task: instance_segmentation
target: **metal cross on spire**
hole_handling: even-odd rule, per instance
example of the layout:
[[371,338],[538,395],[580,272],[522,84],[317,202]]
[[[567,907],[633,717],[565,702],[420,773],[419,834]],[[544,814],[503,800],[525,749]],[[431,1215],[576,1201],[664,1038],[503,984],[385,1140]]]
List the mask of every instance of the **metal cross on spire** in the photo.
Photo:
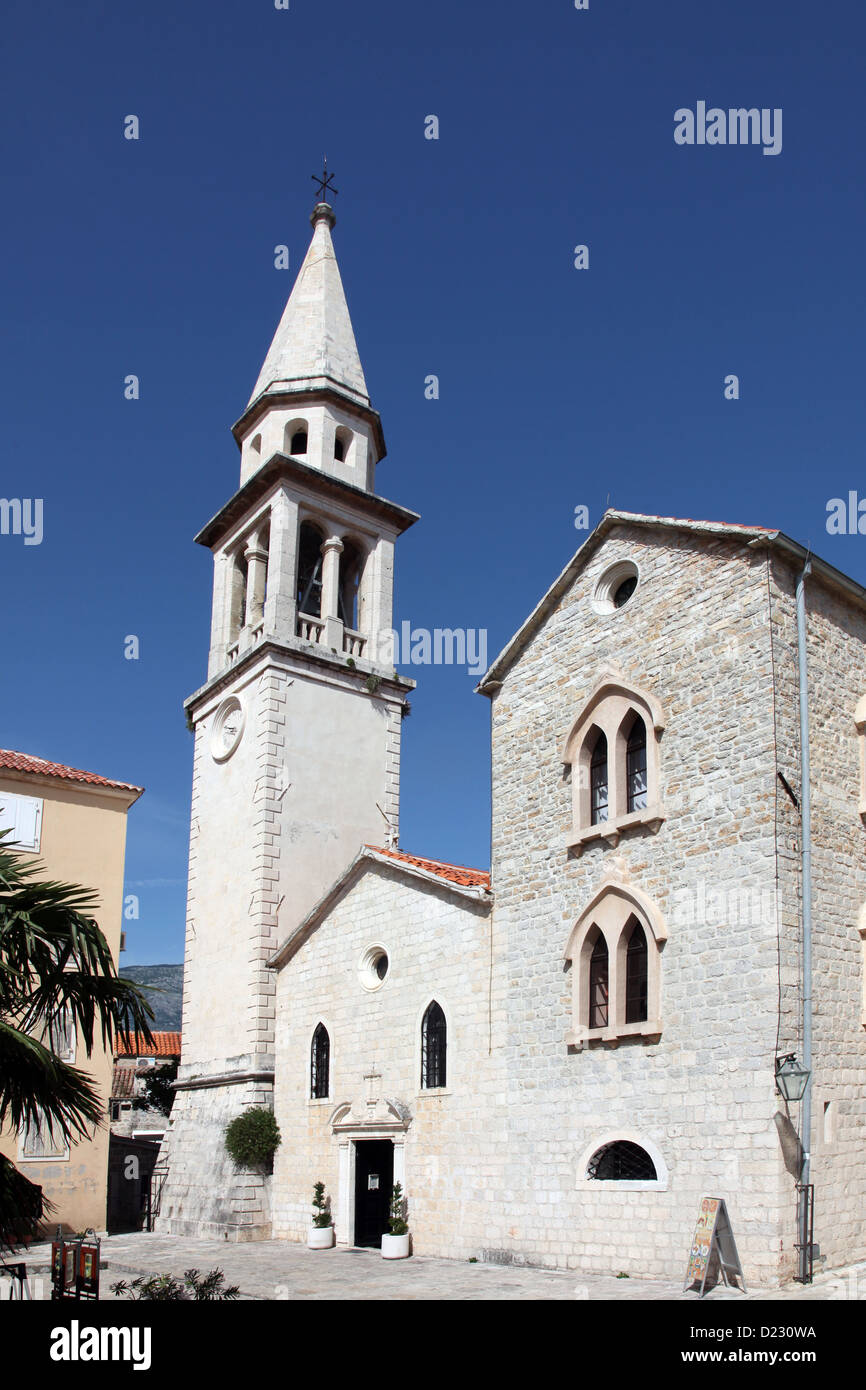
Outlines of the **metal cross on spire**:
[[319,185],[317,202],[327,202],[327,195],[332,194],[336,195],[339,191],[332,185],[331,181],[334,176],[327,171],[327,160],[325,155],[324,162],[323,175],[320,177],[315,175],[311,176],[315,182]]

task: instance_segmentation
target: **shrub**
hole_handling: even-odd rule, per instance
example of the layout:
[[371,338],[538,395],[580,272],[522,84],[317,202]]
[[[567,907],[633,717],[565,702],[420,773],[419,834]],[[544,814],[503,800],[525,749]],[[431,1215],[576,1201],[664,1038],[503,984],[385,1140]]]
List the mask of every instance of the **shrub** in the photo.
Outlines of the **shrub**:
[[314,1195],[312,1204],[315,1210],[312,1222],[314,1227],[323,1229],[332,1226],[328,1200],[325,1195],[324,1183],[318,1181],[314,1186]]
[[224,1274],[217,1268],[202,1277],[196,1269],[185,1270],[183,1282],[169,1274],[137,1277],[128,1284],[124,1280],[111,1285],[111,1291],[120,1296],[125,1296],[134,1301],[228,1301],[238,1299],[240,1291],[238,1286],[224,1286]]
[[397,1236],[407,1234],[409,1229],[405,1216],[405,1201],[401,1185],[397,1183],[393,1188],[390,1206],[389,1221],[390,1234]]
[[264,1107],[251,1107],[230,1122],[225,1131],[225,1146],[235,1163],[242,1168],[262,1168],[272,1172],[274,1154],[281,1141],[280,1131],[272,1111]]

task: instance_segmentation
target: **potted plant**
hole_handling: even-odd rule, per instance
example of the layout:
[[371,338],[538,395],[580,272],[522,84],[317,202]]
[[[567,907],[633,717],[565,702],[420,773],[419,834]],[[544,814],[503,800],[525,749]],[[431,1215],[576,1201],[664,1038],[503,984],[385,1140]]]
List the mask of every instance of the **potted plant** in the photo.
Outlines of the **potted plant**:
[[397,1183],[393,1186],[389,1215],[389,1232],[382,1235],[381,1242],[381,1253],[385,1259],[396,1259],[408,1257],[410,1252],[409,1246],[410,1240],[409,1229],[405,1216],[405,1200],[401,1185]]
[[324,1249],[331,1248],[335,1242],[335,1234],[328,1205],[323,1182],[317,1182],[314,1187],[314,1195],[312,1204],[314,1209],[311,1226],[309,1231],[307,1244],[309,1249]]

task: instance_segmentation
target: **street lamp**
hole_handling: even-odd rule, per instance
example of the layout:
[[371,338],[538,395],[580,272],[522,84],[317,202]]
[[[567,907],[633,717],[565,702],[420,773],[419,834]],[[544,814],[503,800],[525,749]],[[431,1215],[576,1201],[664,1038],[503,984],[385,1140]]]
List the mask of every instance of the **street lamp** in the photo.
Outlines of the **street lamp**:
[[789,1054],[782,1058],[776,1058],[775,1071],[776,1086],[785,1100],[789,1102],[798,1102],[802,1100],[811,1074],[810,1070],[798,1063],[794,1054]]

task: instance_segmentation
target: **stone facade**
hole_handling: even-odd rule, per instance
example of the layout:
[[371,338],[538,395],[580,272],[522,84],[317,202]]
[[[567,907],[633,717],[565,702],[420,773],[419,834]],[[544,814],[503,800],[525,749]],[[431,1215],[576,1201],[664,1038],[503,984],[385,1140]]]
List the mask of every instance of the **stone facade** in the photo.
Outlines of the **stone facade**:
[[[275,1175],[274,1234],[302,1238],[313,1181],[323,1179],[333,1194],[338,1241],[353,1241],[351,1149],[363,1139],[364,1075],[372,1071],[404,1119],[400,1165],[416,1252],[496,1259],[595,1272],[675,1277],[684,1270],[701,1196],[725,1196],[747,1279],[770,1286],[796,1272],[795,1179],[786,1166],[777,1117],[798,1126],[774,1089],[774,1058],[801,1047],[800,883],[798,698],[794,563],[764,534],[609,515],[551,595],[480,685],[493,699],[493,912],[481,922],[395,871],[367,870],[278,956],[275,1109],[281,1125],[302,1138],[282,1155]],[[860,911],[864,896],[859,759],[854,711],[860,697],[866,618],[824,570],[807,581],[814,843],[815,1009],[813,1177],[818,1195],[816,1236],[829,1268],[866,1254],[863,1130],[866,1073]],[[598,687],[645,697],[660,730],[648,810],[575,834],[574,764],[563,761],[571,735]],[[658,1027],[574,1031],[572,937],[576,924],[618,895],[642,911],[658,964]],[[449,1002],[449,1088],[435,1103],[418,1088],[417,1053],[422,1005],[439,991]],[[656,1180],[606,1182],[587,1175],[591,1157],[615,1139],[636,1143],[654,1160]],[[388,940],[400,965],[371,1004],[356,978],[358,959],[367,940]],[[325,1021],[335,1053],[335,1078],[328,1101],[309,1100],[309,1052],[315,1023]],[[593,602],[605,573],[627,561],[640,575],[636,593],[620,608],[597,612]],[[459,987],[444,973],[463,940]],[[349,1104],[356,1128],[341,1128]]]
[[[511,1208],[512,1249],[527,1258],[609,1272],[615,1262],[628,1272],[669,1276],[684,1265],[701,1195],[726,1195],[746,1273],[763,1281],[777,1274],[784,1199],[773,1113],[776,971],[771,674],[763,558],[734,541],[641,533],[612,529],[514,662],[493,699],[493,876],[498,936],[505,939],[509,973],[507,1068],[512,1088],[509,1122],[509,1189],[539,1152],[538,1133],[544,1134],[545,1180]],[[656,904],[670,932],[661,953],[661,1037],[576,1050],[565,1045],[570,983],[561,962],[571,925],[609,875],[639,889]],[[614,846],[598,840],[575,855],[562,846],[572,822],[572,790],[563,774],[561,748],[569,729],[597,681],[609,671],[625,686],[649,690],[666,715],[660,755],[660,795],[666,817],[660,828],[638,826]],[[613,1135],[631,1139],[652,1155],[668,1176],[644,1190],[619,1182],[586,1182],[586,1160]],[[636,563],[641,579],[633,599],[611,614],[594,614],[591,598],[607,567],[626,559]],[[540,1225],[548,1234],[541,1250],[534,1233]]]
[[[487,889],[463,889],[369,859],[359,879],[352,875],[344,893],[278,972],[275,1111],[284,1138],[274,1167],[273,1235],[306,1240],[314,1182],[322,1180],[331,1199],[338,1244],[354,1243],[354,1162],[357,1145],[369,1139],[390,1138],[395,1146],[395,1179],[411,1192],[411,1225],[417,1244],[450,1256],[463,1257],[484,1241],[488,1186],[506,1132],[501,1070],[504,1015],[495,1002],[490,972],[491,926]],[[445,1088],[421,1088],[421,1019],[433,999],[444,1009],[447,1025],[448,1067]],[[318,1100],[310,1098],[310,1055],[314,1031],[321,1021],[331,1038],[329,1095]],[[364,953],[373,945],[384,947],[390,964],[382,987],[368,988],[361,981]]]

